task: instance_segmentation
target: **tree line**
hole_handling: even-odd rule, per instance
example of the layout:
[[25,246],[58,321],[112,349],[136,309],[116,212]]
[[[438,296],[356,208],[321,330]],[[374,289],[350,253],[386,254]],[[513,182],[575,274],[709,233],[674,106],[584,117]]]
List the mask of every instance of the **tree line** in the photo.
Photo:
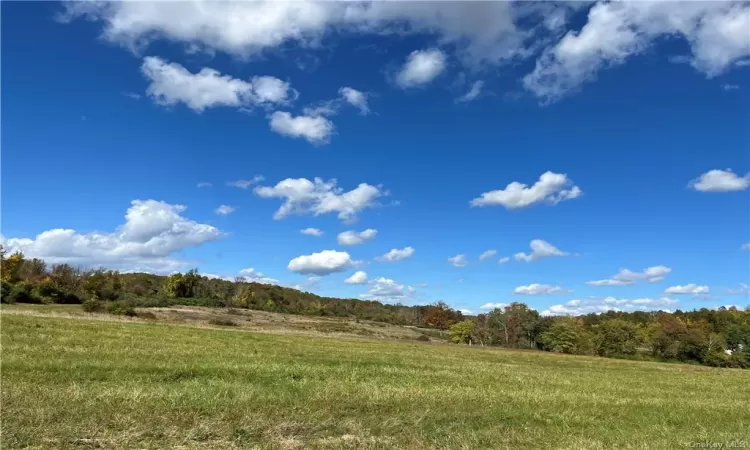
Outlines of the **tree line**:
[[47,265],[43,260],[26,258],[19,252],[8,256],[0,245],[0,298],[2,302],[82,304],[85,311],[105,311],[116,314],[136,315],[136,307],[162,307],[174,305],[244,308],[274,312],[322,316],[333,316],[442,330],[456,343],[464,344],[540,350],[563,353],[610,357],[689,362],[721,367],[750,368],[750,309],[724,308],[673,312],[610,312],[572,317],[545,317],[523,303],[514,303],[477,316],[465,316],[442,301],[429,305],[410,306],[387,304],[376,301],[327,297],[280,286],[250,282],[240,276],[233,281],[203,276],[195,270],[164,276],[142,273],[122,273],[110,270],[86,270],[66,264]]

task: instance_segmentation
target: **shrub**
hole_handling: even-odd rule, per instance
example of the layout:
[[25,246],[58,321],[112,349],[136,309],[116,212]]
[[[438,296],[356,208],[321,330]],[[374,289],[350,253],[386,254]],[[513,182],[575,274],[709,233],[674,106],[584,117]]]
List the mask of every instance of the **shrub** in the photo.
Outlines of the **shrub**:
[[70,292],[61,292],[59,296],[54,299],[55,303],[62,304],[81,304],[83,301],[79,296],[74,293]]
[[211,318],[208,323],[212,325],[225,326],[237,326],[237,323],[230,319],[222,318]]
[[11,292],[13,291],[14,285],[3,280],[0,284],[0,303],[11,303],[14,301],[11,297]]
[[121,315],[128,316],[132,317],[137,315],[134,307],[132,302],[124,301],[115,301],[109,302],[106,306],[106,311],[111,314],[116,315]]
[[416,338],[417,341],[429,342],[430,340],[431,339],[427,336],[425,335],[421,335]]
[[41,299],[37,297],[33,294],[33,287],[30,283],[21,281],[15,284],[9,295],[10,302],[31,303],[37,304],[42,303]]
[[104,309],[103,304],[101,301],[95,298],[90,298],[82,303],[82,308],[84,311],[89,313],[100,312]]

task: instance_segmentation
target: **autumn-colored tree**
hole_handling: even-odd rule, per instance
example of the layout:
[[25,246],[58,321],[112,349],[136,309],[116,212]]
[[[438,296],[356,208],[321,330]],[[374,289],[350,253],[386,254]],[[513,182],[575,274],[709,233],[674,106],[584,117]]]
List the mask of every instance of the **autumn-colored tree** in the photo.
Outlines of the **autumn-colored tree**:
[[20,281],[20,271],[25,261],[24,254],[18,251],[5,258],[3,250],[2,264],[0,267],[0,278],[4,281],[12,283]]
[[440,301],[433,305],[429,306],[425,314],[425,323],[429,326],[442,330],[446,330],[460,319],[460,313],[450,308],[445,302]]

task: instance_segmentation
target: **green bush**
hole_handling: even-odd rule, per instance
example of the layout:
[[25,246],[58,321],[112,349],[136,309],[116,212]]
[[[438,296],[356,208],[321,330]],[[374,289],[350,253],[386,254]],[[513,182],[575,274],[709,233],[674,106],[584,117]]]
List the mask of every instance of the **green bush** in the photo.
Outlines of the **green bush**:
[[43,303],[41,299],[33,294],[33,285],[27,282],[22,281],[15,284],[9,295],[10,302],[30,303],[37,304]]
[[100,312],[104,310],[103,303],[99,300],[95,298],[90,298],[92,299],[88,299],[82,303],[82,309],[86,312],[92,313],[96,312]]
[[0,303],[13,303],[13,299],[11,297],[11,292],[13,291],[14,285],[3,280],[0,284]]
[[132,317],[137,315],[134,307],[132,302],[124,301],[114,301],[107,303],[105,308],[108,313],[115,315],[121,315],[128,316]]

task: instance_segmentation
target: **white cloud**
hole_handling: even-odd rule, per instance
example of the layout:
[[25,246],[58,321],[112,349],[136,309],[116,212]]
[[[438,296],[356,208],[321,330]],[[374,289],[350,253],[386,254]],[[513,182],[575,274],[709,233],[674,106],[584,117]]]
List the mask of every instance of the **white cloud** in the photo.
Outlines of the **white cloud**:
[[497,251],[493,249],[483,252],[479,257],[479,260],[485,260],[494,257],[497,253]]
[[467,265],[467,263],[466,256],[463,254],[459,254],[452,257],[448,258],[448,262],[455,267],[463,267]]
[[545,295],[562,293],[566,293],[571,292],[558,286],[554,286],[541,284],[537,283],[533,283],[527,286],[519,286],[514,289],[513,293],[519,295]]
[[590,281],[585,284],[592,286],[623,286],[635,284],[638,281],[646,281],[652,283],[656,283],[662,281],[667,274],[671,272],[671,268],[662,265],[645,268],[642,272],[634,272],[627,269],[622,269],[615,275],[609,279]]
[[339,36],[350,34],[406,34],[429,33],[442,44],[450,44],[467,64],[504,62],[527,53],[524,40],[529,37],[529,31],[519,29],[513,22],[532,15],[545,17],[547,27],[554,23],[557,28],[565,23],[565,11],[570,5],[519,5],[503,2],[330,2],[305,1],[285,2],[232,2],[194,1],[190,2],[73,2],[64,4],[67,20],[82,17],[103,23],[103,39],[135,50],[142,49],[155,40],[162,39],[183,43],[189,49],[204,51],[222,51],[243,58],[254,56],[274,48],[295,43],[304,49],[317,48],[326,36],[334,33]]
[[690,60],[691,65],[709,77],[721,74],[742,58],[750,54],[750,41],[746,32],[750,27],[750,8],[746,3],[714,2],[600,2],[590,9],[587,22],[580,31],[569,31],[554,46],[547,48],[537,60],[535,69],[523,79],[524,86],[535,95],[546,101],[553,101],[579,89],[582,84],[595,79],[599,70],[624,63],[627,59],[648,49],[656,39],[665,36],[680,36],[689,43],[692,53]]
[[214,211],[216,214],[225,216],[230,214],[236,211],[236,207],[231,206],[222,204]]
[[508,262],[509,262],[510,258],[508,257],[504,257],[499,260],[498,261],[499,264],[504,264]]
[[728,91],[740,89],[738,85],[726,84],[722,84],[721,86],[723,90]]
[[556,304],[543,311],[540,315],[547,316],[580,315],[592,313],[601,313],[609,311],[635,311],[664,310],[665,307],[672,306],[678,303],[678,300],[667,297],[662,297],[658,299],[645,298],[633,299],[620,299],[613,297],[607,297],[600,299],[588,299],[582,300],[578,299],[572,300],[564,304]]
[[471,310],[467,309],[459,309],[458,311],[462,313],[464,315],[473,315],[473,312]]
[[366,284],[368,280],[367,273],[363,271],[358,271],[345,280],[345,284],[361,285]]
[[410,257],[415,253],[415,249],[411,247],[406,247],[402,249],[392,249],[382,256],[375,258],[379,261],[386,262],[395,262],[403,260]]
[[198,188],[205,188],[212,187],[212,183],[206,182],[199,182],[197,185]]
[[249,108],[260,105],[285,104],[297,98],[297,92],[287,83],[269,76],[255,77],[247,81],[236,79],[210,68],[203,68],[197,73],[192,73],[177,63],[170,63],[158,57],[145,57],[140,70],[150,82],[146,92],[158,105],[171,106],[182,103],[198,113],[208,108],[224,106],[240,108]]
[[366,115],[370,113],[370,111],[368,103],[367,94],[352,88],[348,87],[342,87],[339,91],[339,93],[345,101],[360,110],[361,114]]
[[264,284],[273,284],[278,285],[280,281],[272,278],[265,277],[263,273],[257,271],[253,268],[248,268],[240,270],[239,274],[242,279],[247,282],[252,282]]
[[531,253],[528,254],[521,252],[514,254],[514,260],[528,262],[535,261],[542,258],[557,256],[567,256],[569,253],[562,251],[546,241],[538,239],[535,239],[530,242]]
[[321,115],[308,115],[292,116],[289,112],[275,111],[269,117],[269,124],[271,129],[277,133],[286,136],[294,138],[303,138],[314,144],[323,144],[328,142],[335,129],[333,122]]
[[325,182],[321,178],[316,178],[312,181],[304,178],[294,179],[289,178],[279,182],[274,186],[258,186],[253,191],[262,198],[281,198],[285,200],[281,207],[274,213],[274,219],[280,220],[291,214],[307,214],[320,215],[334,212],[338,212],[338,218],[344,221],[349,222],[356,220],[357,214],[364,209],[373,207],[377,205],[376,200],[388,193],[382,191],[380,187],[374,186],[364,183],[359,184],[355,189],[346,192],[337,186],[336,179]]
[[698,178],[690,181],[689,187],[698,191],[705,192],[720,192],[741,191],[747,189],[750,185],[750,172],[743,177],[739,177],[729,169],[726,170],[711,170],[703,174]]
[[262,175],[255,175],[252,179],[246,180],[236,180],[226,182],[227,186],[236,187],[242,189],[246,189],[253,185],[257,184],[265,179]]
[[710,291],[708,286],[702,285],[697,285],[692,283],[685,285],[678,285],[669,287],[663,292],[666,294],[692,294],[696,295],[701,294],[708,294]]
[[744,244],[742,244],[741,249],[742,250],[750,250],[750,242]]
[[341,252],[333,250],[325,250],[320,252],[309,255],[298,256],[290,261],[287,267],[290,271],[301,274],[326,275],[347,270],[356,264],[347,252]]
[[300,230],[300,233],[305,235],[316,236],[318,237],[323,235],[325,233],[321,230],[316,228],[307,228]]
[[573,185],[566,174],[559,174],[549,171],[542,174],[537,182],[531,187],[519,182],[510,182],[505,189],[486,192],[471,201],[471,205],[476,207],[493,206],[501,205],[508,209],[513,209],[527,207],[542,202],[556,204],[562,201],[578,198],[583,192],[578,186]]
[[406,62],[400,71],[396,76],[396,83],[403,88],[414,87],[427,84],[432,81],[444,71],[446,67],[446,57],[440,49],[416,50],[409,55]]
[[337,242],[341,245],[349,246],[358,245],[373,239],[377,236],[377,230],[373,229],[367,229],[360,232],[353,231],[353,230],[340,233],[337,237]]
[[110,233],[93,232],[89,233],[80,233],[71,229],[54,229],[40,233],[35,239],[21,238],[10,238],[4,243],[9,252],[22,251],[27,257],[43,259],[50,263],[68,263],[74,265],[97,266],[127,270],[142,270],[151,272],[168,273],[183,269],[189,262],[172,258],[171,255],[189,247],[194,247],[223,237],[224,233],[210,225],[198,223],[180,215],[187,207],[154,200],[133,200],[125,215],[125,223]]
[[481,93],[484,83],[483,81],[475,81],[468,92],[455,100],[459,103],[468,102],[475,100]]
[[366,293],[360,295],[360,298],[368,300],[373,300],[391,302],[399,302],[412,299],[416,291],[413,287],[400,284],[391,279],[382,277],[373,281],[369,289]]
[[503,303],[486,303],[482,305],[479,309],[483,310],[487,310],[502,309],[509,304]]

